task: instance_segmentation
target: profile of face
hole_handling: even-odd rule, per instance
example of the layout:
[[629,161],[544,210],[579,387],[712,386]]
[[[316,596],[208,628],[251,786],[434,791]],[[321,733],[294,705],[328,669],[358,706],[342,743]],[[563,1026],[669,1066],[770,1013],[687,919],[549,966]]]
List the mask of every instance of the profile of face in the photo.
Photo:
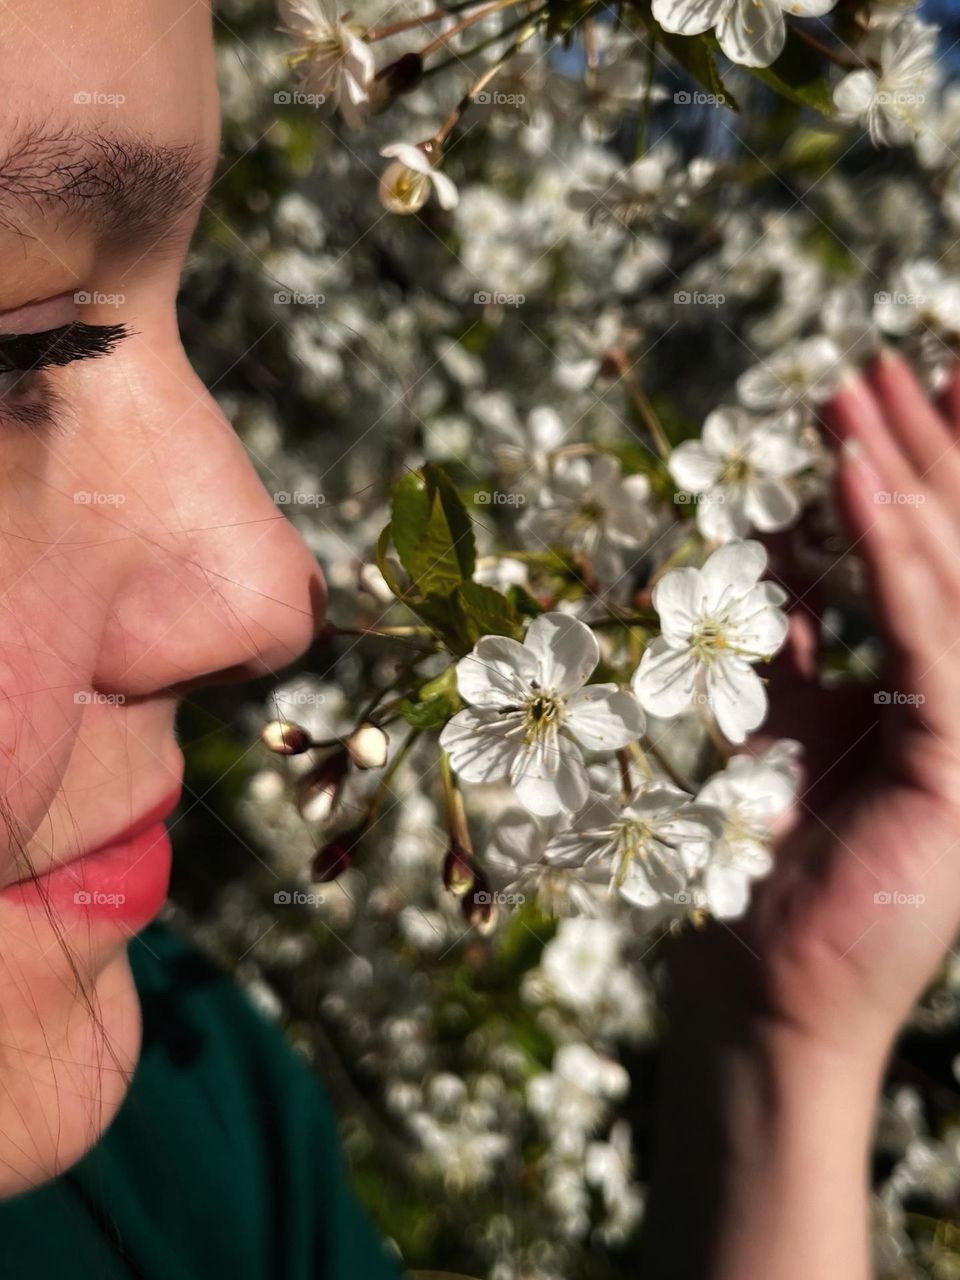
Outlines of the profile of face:
[[77,1160],[98,1138],[125,1096],[140,1046],[140,1017],[126,946],[159,907],[168,886],[169,846],[161,821],[177,803],[183,774],[173,722],[178,699],[198,684],[276,672],[308,647],[322,619],[324,589],[314,558],[262,487],[232,429],[190,367],[179,340],[174,306],[183,257],[217,162],[219,129],[210,10],[206,0],[10,0],[0,15],[0,454],[0,804],[0,1196],[42,1183]]

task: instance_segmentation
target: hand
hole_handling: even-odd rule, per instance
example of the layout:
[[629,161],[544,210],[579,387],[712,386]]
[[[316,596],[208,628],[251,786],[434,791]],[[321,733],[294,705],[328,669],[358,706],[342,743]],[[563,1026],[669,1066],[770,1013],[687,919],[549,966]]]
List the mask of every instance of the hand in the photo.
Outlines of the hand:
[[904,361],[890,352],[876,358],[866,375],[849,380],[827,408],[826,423],[840,447],[837,495],[853,548],[866,562],[877,613],[890,649],[876,701],[873,689],[821,690],[812,669],[809,619],[795,619],[792,654],[771,699],[780,720],[775,731],[803,740],[809,761],[792,829],[779,846],[774,873],[757,887],[748,915],[731,929],[714,923],[678,951],[678,983],[690,1018],[714,1008],[788,1030],[807,1042],[879,1064],[904,1018],[934,973],[960,922],[960,371],[954,373],[941,405],[931,405]]

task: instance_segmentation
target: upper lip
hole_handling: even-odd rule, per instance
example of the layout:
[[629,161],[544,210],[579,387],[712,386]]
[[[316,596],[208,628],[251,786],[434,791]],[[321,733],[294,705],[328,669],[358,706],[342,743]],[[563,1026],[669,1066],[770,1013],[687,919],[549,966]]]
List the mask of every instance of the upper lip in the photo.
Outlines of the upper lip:
[[17,880],[1,887],[12,888],[14,884],[44,876],[76,864],[84,859],[107,849],[131,840],[165,820],[179,804],[181,792],[179,787],[147,809],[127,827],[95,845],[80,850],[72,856],[56,859],[50,865],[24,876],[18,876]]
[[145,811],[126,828],[94,846],[80,851],[75,859],[67,860],[73,861],[90,856],[103,850],[129,841],[162,822],[174,811],[180,800],[180,789],[170,793]]

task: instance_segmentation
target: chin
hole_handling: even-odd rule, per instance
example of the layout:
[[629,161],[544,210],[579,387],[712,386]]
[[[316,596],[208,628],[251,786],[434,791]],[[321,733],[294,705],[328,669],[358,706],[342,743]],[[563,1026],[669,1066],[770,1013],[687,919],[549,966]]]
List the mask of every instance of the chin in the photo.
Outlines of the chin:
[[6,928],[8,912],[1,913],[0,932],[0,1076],[5,1086],[0,1098],[0,1197],[7,1197],[44,1184],[72,1167],[96,1144],[116,1114],[126,1096],[140,1050],[142,1026],[140,1006],[124,945],[115,942],[109,949],[86,945],[93,940],[78,928],[79,938],[65,928],[32,929],[29,947],[22,933]]

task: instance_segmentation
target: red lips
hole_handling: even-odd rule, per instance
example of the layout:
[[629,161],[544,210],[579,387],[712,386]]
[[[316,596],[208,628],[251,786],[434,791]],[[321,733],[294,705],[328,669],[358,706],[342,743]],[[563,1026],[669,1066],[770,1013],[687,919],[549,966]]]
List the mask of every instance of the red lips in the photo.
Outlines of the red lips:
[[172,812],[179,800],[179,793],[166,798],[141,815],[135,822],[105,843],[69,861],[58,864],[36,877],[28,877],[0,891],[0,898],[19,903],[29,909],[52,910],[64,917],[82,916],[87,921],[112,922],[128,933],[144,927],[159,911],[168,893],[171,862],[171,842],[163,821]]

